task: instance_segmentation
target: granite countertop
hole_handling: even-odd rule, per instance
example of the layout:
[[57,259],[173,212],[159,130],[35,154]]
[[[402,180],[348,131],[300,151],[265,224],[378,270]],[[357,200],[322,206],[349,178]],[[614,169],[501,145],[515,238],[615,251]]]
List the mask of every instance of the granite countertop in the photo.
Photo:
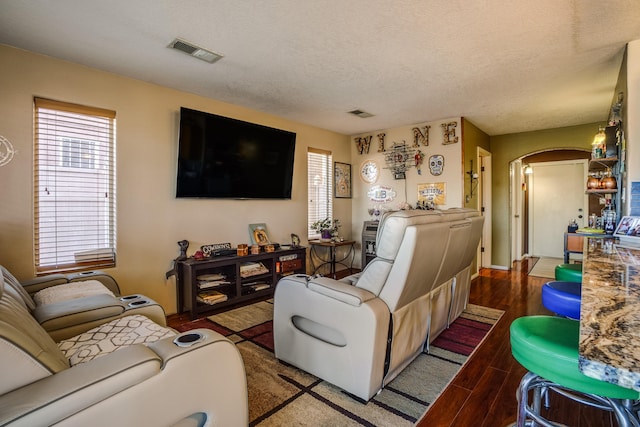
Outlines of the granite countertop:
[[581,371],[588,376],[640,391],[640,246],[619,241],[616,237],[585,239],[579,347],[579,363]]

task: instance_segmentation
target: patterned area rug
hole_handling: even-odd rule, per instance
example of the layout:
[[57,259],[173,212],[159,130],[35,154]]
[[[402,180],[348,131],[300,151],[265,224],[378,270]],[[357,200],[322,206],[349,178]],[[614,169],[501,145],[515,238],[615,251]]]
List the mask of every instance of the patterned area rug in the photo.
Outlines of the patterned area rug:
[[182,331],[198,328],[208,328],[223,334],[236,343],[243,357],[247,375],[250,426],[412,426],[425,412],[431,404],[448,384],[502,315],[502,311],[470,304],[460,317],[431,344],[430,353],[420,355],[378,395],[367,403],[355,399],[340,389],[299,369],[279,362],[274,358],[272,327],[273,301],[269,300],[232,310],[206,318],[182,324],[175,328]]

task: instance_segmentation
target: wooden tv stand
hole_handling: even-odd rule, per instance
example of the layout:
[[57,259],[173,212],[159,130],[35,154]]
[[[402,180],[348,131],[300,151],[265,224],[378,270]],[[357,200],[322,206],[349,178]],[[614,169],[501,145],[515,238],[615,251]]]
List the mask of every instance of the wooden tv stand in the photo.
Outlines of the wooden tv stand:
[[[242,256],[221,256],[198,260],[191,258],[177,262],[178,306],[178,312],[189,311],[192,319],[197,318],[200,314],[224,311],[232,306],[244,305],[258,299],[262,299],[272,296],[276,285],[281,277],[291,274],[306,274],[306,247],[300,247],[287,249],[281,249],[270,253],[264,252],[259,254]],[[245,277],[241,273],[241,266],[250,263],[264,265],[264,272]],[[221,298],[215,302],[210,299],[208,304],[204,302],[206,294],[214,294]],[[209,280],[213,282],[220,281],[229,283],[218,284],[211,286]]]

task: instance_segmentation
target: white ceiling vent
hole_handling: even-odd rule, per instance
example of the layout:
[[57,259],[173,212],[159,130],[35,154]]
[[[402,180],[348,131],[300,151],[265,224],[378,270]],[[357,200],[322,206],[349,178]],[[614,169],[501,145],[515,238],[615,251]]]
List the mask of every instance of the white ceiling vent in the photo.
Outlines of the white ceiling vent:
[[223,55],[218,54],[203,48],[197,46],[189,42],[179,39],[174,39],[167,47],[175,49],[207,62],[209,63],[213,63],[217,61],[223,57]]
[[370,113],[363,111],[359,109],[358,109],[348,112],[361,118],[366,118],[373,117],[374,115]]

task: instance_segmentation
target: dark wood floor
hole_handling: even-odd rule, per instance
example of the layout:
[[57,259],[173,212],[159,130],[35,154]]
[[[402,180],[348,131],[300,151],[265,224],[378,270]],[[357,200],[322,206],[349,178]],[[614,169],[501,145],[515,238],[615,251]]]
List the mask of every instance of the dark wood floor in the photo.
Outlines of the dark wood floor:
[[[472,282],[470,299],[471,303],[503,310],[506,312],[493,330],[438,399],[434,402],[424,418],[415,425],[419,427],[457,426],[462,427],[502,427],[514,423],[516,416],[516,400],[515,393],[521,378],[526,372],[511,355],[509,340],[509,326],[514,319],[524,315],[543,314],[550,314],[541,304],[541,285],[549,280],[526,275],[535,260],[525,260],[515,264],[511,271],[482,269],[479,277]],[[617,426],[609,413],[591,408],[586,408],[566,399],[553,396],[550,413],[545,414],[552,419],[572,427],[590,427]]]

